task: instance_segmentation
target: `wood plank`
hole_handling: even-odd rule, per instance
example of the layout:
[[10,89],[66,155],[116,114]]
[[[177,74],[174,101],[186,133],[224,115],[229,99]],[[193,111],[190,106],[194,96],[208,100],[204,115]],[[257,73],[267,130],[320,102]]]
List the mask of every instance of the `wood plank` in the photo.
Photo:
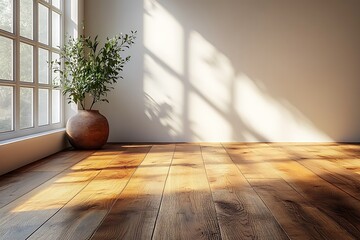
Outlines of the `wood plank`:
[[16,200],[6,206],[0,210],[1,219],[0,220],[0,239],[25,239],[61,208],[74,196],[93,178],[99,173],[96,171],[89,172],[68,172],[64,173],[65,176],[52,179],[31,192]]
[[[295,161],[288,161],[286,162],[271,162],[271,165],[278,169],[283,179],[287,182],[311,204],[316,207],[329,216],[339,225],[340,225],[355,238],[360,237],[360,201],[352,197],[338,188],[324,180],[319,176]],[[291,156],[284,152],[284,158],[291,158]]]
[[153,236],[153,239],[221,239],[219,227],[217,223],[216,214],[205,171],[199,145],[195,144],[178,144],[176,147],[174,156],[166,183],[163,197]]
[[[273,147],[280,148],[284,151],[291,156],[291,159],[296,160],[309,159],[316,160],[324,160],[332,162],[339,166],[352,172],[352,174],[360,174],[360,158],[357,158],[348,153],[352,148],[359,147],[359,145],[355,144],[351,144],[321,145],[319,146],[325,147],[325,150],[320,148],[318,146],[314,146],[314,150],[311,144],[287,143],[272,143],[268,145]],[[331,151],[327,150],[331,148]]]
[[[330,161],[358,175],[360,174],[360,148],[358,144],[338,144],[332,147],[333,150],[338,152],[338,155],[330,155],[326,160]],[[321,153],[321,155],[325,155],[323,154]]]
[[360,200],[360,178],[358,174],[354,173],[335,164],[325,159],[320,160],[316,159],[305,159],[298,161],[299,163],[307,168],[319,176],[323,179],[349,194],[356,199]]
[[344,168],[358,175],[360,174],[360,159],[354,158],[351,158],[347,159],[332,159],[331,161]]
[[[360,160],[359,155],[360,145],[329,143],[312,144],[296,143],[237,143],[223,145],[229,147],[229,154],[218,144],[202,144],[202,155],[198,144],[179,144],[176,148],[174,161],[170,164],[175,145],[155,145],[140,166],[137,156],[139,148],[149,149],[151,145],[133,145],[108,144],[103,150],[90,153],[74,151],[57,154],[0,177],[0,201],[5,202],[0,211],[0,239],[90,239],[162,239],[244,239],[249,238],[274,239],[272,223],[282,228],[291,239],[358,239],[360,235],[360,214],[359,187]],[[81,160],[80,154],[87,158]],[[246,179],[240,170],[244,170]]]
[[216,210],[222,237],[222,239],[289,239],[273,216],[253,189],[230,158],[223,147],[219,144],[202,144],[202,153],[209,182]]
[[353,239],[349,234],[325,214],[312,205],[304,198],[292,188],[282,179],[248,179],[251,185],[265,203],[291,239]]
[[83,151],[79,152],[71,151],[65,151],[60,153],[43,159],[20,169],[1,176],[0,183],[0,208],[1,208],[18,198],[29,192],[55,176],[61,172],[75,164],[90,155],[94,151]]
[[245,177],[246,178],[267,178],[265,179],[274,178],[280,178],[277,171],[269,165],[268,161],[270,156],[266,156],[258,154],[261,148],[267,147],[266,143],[227,143],[223,145],[226,149],[226,150],[231,156],[232,159]]
[[93,155],[86,158],[73,166],[72,168],[65,171],[26,194],[2,208],[0,210],[0,239],[24,239],[29,236],[60,209],[77,194],[101,171],[84,168],[82,170],[76,169],[79,166],[89,166],[88,162],[94,163],[97,162],[105,167],[111,160],[108,156],[117,156],[112,153],[102,149],[103,155],[95,156]]
[[311,154],[309,158],[317,158],[315,157],[322,158],[343,158],[348,156],[343,153],[344,152],[338,151],[334,149],[337,145],[336,143],[321,143],[323,144],[317,143],[314,143],[310,144],[302,146],[303,149]]
[[[326,147],[319,145],[315,145],[315,149],[312,149],[312,146],[308,146],[310,147],[306,149],[309,151],[316,151],[323,156],[329,157],[332,158],[338,158],[338,159],[351,157],[352,158],[359,158],[360,156],[360,144],[356,143],[352,144],[348,144],[340,143],[342,144],[336,143],[330,143],[326,145],[324,146]],[[330,150],[332,154],[327,153],[329,152]]]
[[[123,147],[118,149],[119,151],[113,156],[111,155],[106,158],[112,158],[109,163],[104,162],[95,164],[95,167],[102,169],[98,175],[78,194],[34,233],[28,239],[75,239],[79,240],[84,239],[89,239],[94,231],[102,221],[113,205],[117,198],[128,182],[132,174],[147,154],[150,148],[149,146],[138,146],[129,148]],[[106,168],[111,165],[115,167]]]
[[353,157],[360,158],[360,143],[343,143],[339,144],[336,144],[334,148],[339,151],[343,153]]
[[[298,147],[296,144],[294,149],[294,145],[278,144],[268,144],[272,146],[271,151],[277,150],[282,150],[282,156],[291,155],[287,157],[292,158],[319,176],[323,179],[336,186],[360,201],[360,179],[356,171],[358,166],[360,169],[360,158],[357,163],[355,159],[347,159],[347,157],[344,153],[345,158],[338,159],[334,157],[332,153],[335,147],[341,149],[339,144],[334,145],[330,143],[326,145],[314,146],[315,155],[307,156],[306,158],[300,157],[301,155],[298,151]],[[301,145],[301,151],[311,152],[312,146],[310,145]],[[352,165],[352,168],[348,168],[343,165],[347,165],[347,161],[351,161]],[[324,147],[332,148],[330,150],[321,148]],[[335,156],[339,158],[339,155]],[[283,153],[286,152],[286,155]]]
[[158,212],[165,183],[175,147],[174,143],[165,145],[154,145],[121,194],[113,207],[92,238],[93,239],[151,239],[152,234]]
[[269,146],[283,149],[285,151],[290,155],[292,155],[292,159],[330,159],[344,159],[349,158],[349,155],[342,151],[341,151],[339,147],[340,145],[336,143],[268,143]]

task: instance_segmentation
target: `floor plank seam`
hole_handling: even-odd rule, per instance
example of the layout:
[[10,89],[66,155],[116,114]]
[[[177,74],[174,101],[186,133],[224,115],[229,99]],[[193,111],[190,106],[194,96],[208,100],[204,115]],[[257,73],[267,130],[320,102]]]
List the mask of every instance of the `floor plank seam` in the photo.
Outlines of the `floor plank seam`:
[[[321,212],[327,216],[332,219],[332,217],[327,214],[327,213],[323,211],[319,208],[311,203],[308,198],[304,194],[297,190],[295,186],[293,186],[293,184],[282,177],[280,178],[284,180],[287,185],[291,187],[295,192],[305,199],[306,199],[307,203],[311,206],[317,209]],[[277,147],[275,148],[279,148],[285,151],[286,152],[287,152],[289,151],[281,147]],[[272,146],[268,144],[269,147],[273,147]],[[297,162],[296,159],[295,162]]]
[[156,143],[126,145],[122,144],[111,145],[100,151],[71,151],[65,150],[53,157],[45,158],[1,179],[0,218],[0,239],[77,239],[81,240],[110,239],[245,239],[249,238],[272,239],[358,239],[360,235],[360,177],[360,146],[335,144],[297,143],[229,143],[225,142],[205,143],[172,143],[158,148]]
[[241,174],[252,189],[255,191],[254,188],[253,188],[248,180],[248,178],[246,178],[244,174],[233,159],[231,155],[227,150],[227,149],[221,142],[221,145],[224,149],[226,153],[231,160],[232,162],[236,167]]
[[313,173],[320,178],[326,182],[330,184],[341,191],[345,194],[358,201],[360,201],[360,198],[358,198],[350,194],[346,191],[345,191],[341,188],[335,184],[334,184],[330,182],[326,179],[320,175],[315,172],[310,168],[300,162],[296,160],[296,162],[297,162],[304,167]]
[[176,146],[178,146],[175,144],[171,160],[164,183],[163,190],[162,188],[162,193],[159,206],[158,209],[154,224],[151,236],[151,239],[153,239],[157,222],[160,211],[162,205],[164,193],[166,184],[169,174],[172,164],[176,150]]
[[[336,188],[338,189],[347,195],[354,199],[358,201],[360,201],[360,199],[352,195],[335,184],[332,183],[314,171],[309,167],[302,163],[301,162],[300,160],[297,160],[291,159],[296,162],[300,165],[308,170],[320,178],[324,181]],[[280,147],[275,147],[278,149],[284,150],[287,154],[289,151],[285,149]],[[324,158],[325,159],[320,159],[326,161],[327,161],[331,163],[329,160]],[[340,168],[342,168],[343,167],[337,164],[336,165]],[[291,151],[290,154],[294,154],[294,151]],[[334,159],[336,158],[332,158],[330,159]],[[273,146],[268,145],[271,147]],[[345,155],[349,156],[348,154]],[[288,184],[290,185],[289,182]],[[339,152],[338,150],[337,152]],[[296,152],[295,153],[296,155]]]
[[277,224],[282,230],[285,234],[289,240],[291,239],[290,237],[278,220],[274,215],[268,206],[258,193],[250,183],[238,166],[231,156],[227,150],[227,148],[221,142],[221,144],[229,157],[233,163],[239,171],[243,176],[250,187],[258,197],[261,201],[272,216],[276,222]]
[[94,230],[93,232],[88,239],[88,240],[92,239],[94,235],[100,227],[111,211],[114,205],[115,205],[119,198],[122,193],[127,186],[130,181],[132,177],[143,162],[153,147],[153,145],[151,145],[151,146],[144,156],[140,163],[132,173],[128,179],[126,183],[123,188],[117,196],[116,199],[108,210],[108,211],[98,225]]
[[[302,197],[306,200],[308,205],[313,207],[315,208],[330,219],[332,220],[342,228],[351,236],[353,236],[351,232],[348,231],[348,229],[346,229],[340,224],[339,223],[336,218],[335,218],[324,209],[313,204],[311,200],[311,199],[308,198],[307,195],[304,194],[296,189],[292,184],[288,182],[284,179],[285,182],[296,192]],[[353,227],[357,228],[356,226]]]
[[[336,218],[331,214],[330,214],[323,208],[313,204],[311,198],[308,197],[307,194],[303,193],[302,191],[298,191],[296,187],[292,183],[287,181],[288,180],[283,179],[291,188],[307,201],[309,205],[315,208],[323,214],[334,221],[336,223],[347,232],[350,236],[354,237],[354,236],[348,229],[344,228],[344,226],[338,222]],[[330,183],[322,178],[317,174],[311,170],[307,168],[302,164],[298,163],[297,159],[292,161],[296,162],[300,165],[313,173],[317,176],[318,176],[322,179],[327,183],[337,188],[334,184]],[[358,229],[358,227],[352,224],[350,225],[356,229]],[[353,198],[355,201],[359,201],[351,196],[349,197]],[[275,147],[278,148],[284,149],[281,147]],[[350,194],[347,194],[345,191],[346,195],[348,195]],[[268,145],[271,147],[273,146]],[[287,152],[286,148],[285,151]]]
[[13,202],[29,193],[34,190],[40,187],[50,181],[50,180],[55,178],[62,173],[66,171],[72,167],[79,162],[83,160],[89,156],[86,156],[82,158],[81,159],[70,166],[59,172],[55,175],[49,178],[45,181],[43,182],[21,195],[20,195],[8,203],[0,207],[0,209],[4,208],[5,207]]
[[26,236],[26,240],[28,239],[37,231],[53,217],[60,211],[71,201],[82,191],[99,175],[101,171],[100,171],[93,177],[92,177],[90,181],[86,184],[72,197],[60,208],[45,221],[37,228],[27,237]]
[[252,185],[249,183],[254,192],[256,193],[259,198],[263,203],[266,207],[275,220],[279,226],[283,231],[288,238],[289,240],[293,239],[289,236],[289,234],[280,223],[279,221],[273,213],[270,208],[266,203],[264,200]]
[[220,239],[224,239],[223,238],[220,228],[219,221],[218,215],[219,216],[215,206],[215,202],[213,196],[210,185],[207,171],[205,165],[205,163],[203,155],[203,150],[201,145],[200,143],[200,148],[201,156],[203,163],[205,173],[208,185],[210,192],[212,203],[213,208],[216,214],[217,224],[217,228],[219,229],[217,229],[220,234]]

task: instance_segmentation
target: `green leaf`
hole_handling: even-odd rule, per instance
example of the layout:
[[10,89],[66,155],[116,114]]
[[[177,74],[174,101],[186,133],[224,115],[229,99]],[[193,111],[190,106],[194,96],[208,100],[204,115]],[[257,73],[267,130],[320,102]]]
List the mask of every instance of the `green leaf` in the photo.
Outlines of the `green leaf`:
[[98,35],[94,38],[82,36],[76,39],[70,37],[61,50],[60,55],[60,60],[51,62],[52,69],[55,73],[59,73],[60,77],[60,81],[63,95],[68,94],[69,103],[73,102],[84,107],[83,103],[87,94],[91,94],[93,101],[91,108],[93,104],[99,101],[103,101],[108,102],[107,98],[107,93],[112,89],[111,84],[117,83],[117,79],[124,79],[119,75],[124,66],[123,64],[129,61],[131,56],[123,57],[119,54],[134,44],[137,31],[131,31],[131,34],[119,35],[112,38],[107,38],[103,46],[99,49]]

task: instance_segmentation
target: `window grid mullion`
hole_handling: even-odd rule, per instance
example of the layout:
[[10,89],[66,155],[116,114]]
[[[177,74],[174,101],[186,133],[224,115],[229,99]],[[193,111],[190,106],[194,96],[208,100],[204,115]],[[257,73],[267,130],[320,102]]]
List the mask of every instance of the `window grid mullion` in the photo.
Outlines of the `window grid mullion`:
[[[62,10],[60,14],[60,46],[63,46],[63,44],[65,41],[65,17],[63,17],[63,12],[65,8],[65,1],[60,1],[60,7]],[[65,103],[65,98],[62,94],[60,88],[60,122],[64,122],[65,120],[65,106],[64,101]],[[61,60],[62,62],[62,67],[63,65],[63,60]],[[60,52],[60,50],[56,50],[58,51],[59,54]]]
[[[60,10],[52,5],[51,1],[47,2],[40,0],[33,0],[33,39],[29,39],[20,35],[20,0],[13,0],[13,32],[8,32],[4,30],[0,30],[0,36],[1,36],[11,39],[13,43],[13,77],[12,81],[0,79],[0,86],[13,86],[13,130],[9,132],[0,133],[0,141],[14,137],[27,135],[28,134],[39,132],[37,129],[54,129],[58,127],[61,127],[64,121],[64,97],[60,94],[61,98],[60,105],[60,122],[53,124],[52,113],[52,98],[53,93],[52,72],[50,68],[48,70],[48,76],[49,80],[48,84],[39,84],[39,47],[48,51],[48,58],[50,62],[52,59],[52,53],[60,54],[60,50],[52,45],[52,20],[53,11],[54,12],[60,15],[60,46],[64,40],[64,19],[62,10],[65,2],[61,1]],[[20,109],[21,97],[20,93],[21,87],[33,88],[33,127],[24,129],[20,129],[20,117],[21,113]],[[32,60],[33,62],[33,82],[20,82],[20,75],[21,71],[20,68],[20,43],[24,43],[32,46],[33,52]],[[48,8],[48,44],[43,44],[39,42],[39,4],[42,4]],[[39,127],[39,89],[47,89],[48,93],[48,124]]]
[[16,34],[14,33],[8,32],[4,30],[0,29],[0,34],[1,36],[13,39],[15,39],[16,35],[15,37]]
[[18,131],[20,128],[20,66],[20,37],[19,39],[20,33],[20,0],[15,0],[14,7],[15,7],[15,11],[14,20],[15,18],[14,30],[15,36],[14,41],[13,55],[14,53],[13,68],[13,79],[15,83],[14,92],[14,105],[13,103],[14,110],[14,114],[13,118],[14,124],[14,131]]
[[[51,74],[49,74],[49,80],[48,85],[49,83],[50,88],[48,88],[48,124],[51,125],[52,121],[51,116],[52,118],[52,98],[51,83],[52,81]],[[48,26],[49,36],[49,46],[51,46],[51,55],[52,53],[53,44],[52,37],[52,23],[53,19],[52,8],[52,1],[50,0],[49,2],[50,6],[48,12],[49,10],[49,22]]]
[[[39,102],[38,98],[39,90],[39,81],[38,70],[35,78],[34,91],[34,126],[37,127],[39,126],[39,117],[38,119],[39,111]],[[36,48],[37,56],[39,53],[39,45],[40,47],[39,38],[39,1],[34,0],[34,16],[35,14],[34,21],[34,25],[35,37],[34,39],[36,43]],[[36,69],[38,69],[39,63],[38,64],[38,59],[37,57]]]

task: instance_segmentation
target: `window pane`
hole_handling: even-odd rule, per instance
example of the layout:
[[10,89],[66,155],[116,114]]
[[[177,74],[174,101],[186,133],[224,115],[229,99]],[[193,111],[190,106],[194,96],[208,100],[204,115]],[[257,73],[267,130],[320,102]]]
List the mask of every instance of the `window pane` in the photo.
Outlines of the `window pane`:
[[[58,86],[60,85],[60,74],[61,73],[52,71],[52,81],[53,85]],[[60,55],[56,53],[52,53],[52,61],[59,60],[60,56]]]
[[59,123],[60,121],[60,108],[61,107],[60,100],[61,102],[60,90],[55,90],[57,89],[53,90],[52,91],[52,123]]
[[33,39],[33,0],[20,0],[20,35],[21,35],[28,38]]
[[0,36],[0,70],[1,68],[0,75],[0,79],[7,80],[13,80],[13,42],[11,39],[3,37]]
[[60,15],[58,13],[54,12],[52,12],[52,46],[58,48],[60,47],[60,31],[61,33],[60,24]]
[[20,129],[33,127],[33,90],[34,89],[30,88],[21,87],[20,90]]
[[41,48],[39,48],[39,53],[38,60],[39,58],[38,73],[38,81],[39,83],[48,84],[49,82],[49,63],[48,65],[49,57],[49,51]]
[[40,126],[43,125],[49,124],[49,119],[48,115],[49,109],[48,111],[49,105],[49,90],[47,89],[39,89],[38,102],[38,110],[39,124]]
[[41,4],[39,4],[39,25],[39,42],[46,44],[48,44],[48,27],[49,17],[48,8]]
[[60,8],[60,0],[52,0],[52,5],[58,8],[59,10]]
[[0,0],[0,29],[2,29],[6,31],[13,32],[13,0]]
[[13,87],[7,86],[0,86],[0,113],[1,111],[0,118],[0,132],[4,132],[13,130]]
[[30,45],[24,43],[20,43],[20,81],[27,82],[33,82],[33,47]]

